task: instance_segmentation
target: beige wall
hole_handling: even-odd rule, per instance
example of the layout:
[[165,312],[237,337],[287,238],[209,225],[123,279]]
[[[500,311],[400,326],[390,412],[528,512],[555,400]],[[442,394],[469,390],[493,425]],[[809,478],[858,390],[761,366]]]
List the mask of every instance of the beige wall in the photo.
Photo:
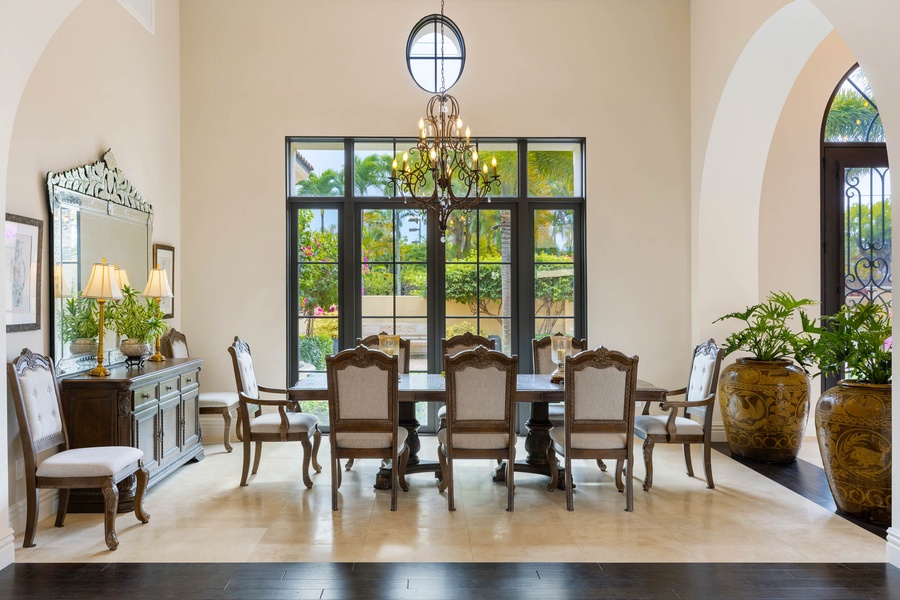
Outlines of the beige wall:
[[[153,241],[180,246],[180,169],[179,18],[177,5],[167,2],[157,2],[156,32],[153,36],[114,0],[85,0],[49,41],[24,90],[12,129],[6,191],[6,211],[44,221],[44,294],[42,300],[42,325],[39,331],[6,334],[6,354],[9,361],[25,346],[42,353],[50,353],[48,272],[49,262],[49,213],[45,183],[46,171],[60,171],[99,160],[107,148],[112,148],[124,173],[155,210]],[[11,520],[16,531],[24,526],[24,480],[15,481],[15,462],[22,454],[13,408],[7,405]],[[176,297],[176,327],[180,319],[180,300]]]
[[[786,290],[798,297],[820,300],[820,146],[822,121],[831,93],[844,74],[856,61],[839,34],[832,31],[818,47],[802,70],[789,95],[779,118],[769,151],[760,202],[759,245],[759,298],[765,297],[772,290]],[[811,310],[810,314],[818,314],[819,310]]]
[[[238,333],[253,347],[261,382],[283,383],[285,379],[285,135],[412,135],[429,96],[412,83],[404,60],[406,37],[417,20],[435,8],[400,0],[376,2],[342,0],[299,2],[292,1],[188,0],[182,1],[182,151],[184,240],[182,244],[184,327],[193,351],[205,357],[206,383],[231,387],[233,378],[225,349]],[[687,0],[554,1],[552,10],[538,0],[469,1],[448,4],[447,12],[465,35],[468,58],[461,82],[452,90],[461,103],[463,116],[477,134],[488,136],[584,136],[587,140],[587,192],[589,341],[641,355],[641,377],[675,385],[684,378],[686,351],[689,347],[689,16]]]

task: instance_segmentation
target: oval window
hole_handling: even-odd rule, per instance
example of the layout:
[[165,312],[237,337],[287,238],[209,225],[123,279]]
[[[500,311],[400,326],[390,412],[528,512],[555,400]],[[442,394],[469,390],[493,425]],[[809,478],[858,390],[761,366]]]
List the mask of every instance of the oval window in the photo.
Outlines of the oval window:
[[410,73],[417,85],[428,92],[435,93],[449,89],[457,82],[463,70],[465,61],[465,47],[463,38],[459,29],[453,21],[443,15],[433,14],[422,18],[412,29],[407,43],[407,62]]

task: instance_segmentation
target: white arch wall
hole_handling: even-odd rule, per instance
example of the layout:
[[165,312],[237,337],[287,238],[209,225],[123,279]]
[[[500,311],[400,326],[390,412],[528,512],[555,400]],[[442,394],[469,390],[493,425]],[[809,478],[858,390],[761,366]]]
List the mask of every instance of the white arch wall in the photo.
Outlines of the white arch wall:
[[[742,37],[748,25],[710,18],[717,10],[709,0],[692,1],[692,38],[701,41],[692,48],[692,180],[693,184],[692,285],[692,330],[696,339],[712,335],[723,337],[729,329],[709,324],[719,315],[759,300],[759,223],[760,195],[770,146],[779,114],[803,65],[834,24],[867,73],[874,92],[879,101],[888,140],[892,138],[891,131],[900,131],[900,81],[891,75],[892,63],[900,53],[900,4],[890,0],[873,0],[863,3],[847,3],[840,0],[796,0],[791,3],[768,3],[770,14],[749,39]],[[726,54],[736,46],[742,50],[725,82],[718,89],[712,52],[718,50]],[[888,534],[887,560],[900,566],[900,537],[892,528]],[[712,103],[707,95],[721,89],[718,102]],[[725,51],[710,44],[704,34],[725,46]],[[900,468],[894,467],[894,477],[900,476]],[[894,443],[900,442],[900,436],[895,430]],[[751,16],[766,16],[764,10]],[[708,121],[710,132],[703,131]]]
[[[0,212],[5,214],[7,206],[7,178],[9,153],[13,127],[21,96],[34,67],[51,37],[81,0],[43,0],[39,2],[22,2],[18,0],[0,0],[0,79],[3,83],[0,87]],[[0,448],[0,569],[14,562],[13,531],[9,526],[9,507],[7,501],[9,490],[8,443],[1,443]],[[10,413],[6,410],[0,410],[0,436],[6,437]],[[6,276],[0,279],[0,297],[6,297]],[[0,396],[7,407],[7,388],[3,385]],[[0,339],[6,347],[6,328],[0,328]]]

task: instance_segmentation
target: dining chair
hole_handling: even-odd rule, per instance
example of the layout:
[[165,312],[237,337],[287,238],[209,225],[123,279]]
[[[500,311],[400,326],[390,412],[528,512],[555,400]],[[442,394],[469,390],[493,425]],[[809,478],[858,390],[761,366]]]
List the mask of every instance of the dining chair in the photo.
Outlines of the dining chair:
[[[400,338],[399,344],[398,363],[399,374],[408,374],[409,370],[411,341],[405,338]],[[371,335],[364,338],[357,338],[356,343],[364,346],[370,348],[378,349],[380,345],[380,335],[390,335],[383,331],[379,334]],[[349,471],[355,463],[355,458],[349,458],[345,465],[345,469]]]
[[[469,332],[441,339],[441,354],[444,368],[443,371],[446,372],[446,356],[453,356],[463,351],[474,349],[481,346],[491,350],[495,350],[495,340],[487,337],[474,334]],[[441,406],[438,410],[439,430],[446,428],[446,406]]]
[[[322,472],[317,457],[321,439],[317,416],[302,412],[299,403],[288,399],[288,391],[283,388],[266,387],[258,384],[249,347],[239,336],[235,336],[233,344],[227,349],[232,359],[239,400],[240,422],[242,427],[243,463],[241,486],[247,486],[251,451],[251,444],[255,444],[256,450],[252,473],[256,475],[260,462],[263,442],[278,442],[299,441],[303,450],[302,479],[307,488],[312,488],[313,483],[309,475],[310,460],[316,473]],[[261,399],[260,392],[282,396],[282,400]],[[276,413],[263,413],[262,407],[275,407]]]
[[518,358],[480,346],[444,357],[446,385],[447,427],[438,432],[438,454],[441,470],[439,490],[448,492],[448,510],[455,511],[454,496],[453,463],[455,459],[494,458],[499,461],[506,460],[507,510],[514,511],[515,415],[516,378]]
[[592,351],[584,351],[573,357],[567,357],[565,365],[565,426],[551,429],[548,457],[552,478],[547,491],[554,491],[558,483],[558,469],[557,454],[564,457],[567,510],[574,510],[572,459],[616,459],[615,475],[617,490],[622,491],[622,465],[628,463],[624,487],[626,494],[626,511],[633,511],[633,457],[634,397],[637,381],[638,356],[628,357],[620,352],[601,347]]
[[[649,415],[649,402],[645,403],[643,413],[635,417],[634,434],[643,440],[643,455],[645,466],[644,490],[649,492],[653,481],[652,453],[655,445],[661,443],[682,444],[687,471],[690,477],[694,476],[691,459],[691,444],[703,444],[704,469],[709,489],[714,489],[711,461],[711,434],[716,394],[720,368],[726,350],[717,346],[713,338],[694,347],[687,387],[666,391],[666,400],[659,405],[662,410],[669,411],[667,415]],[[677,401],[668,398],[681,395],[685,396],[685,400]]]
[[410,450],[406,443],[408,432],[399,426],[398,358],[359,344],[355,349],[347,350],[326,357],[330,434],[332,485],[332,510],[338,510],[338,492],[342,479],[340,464],[341,458],[380,458],[391,461],[391,511],[397,510],[397,487],[409,491],[404,475]]
[[[105,541],[109,550],[116,550],[119,544],[115,528],[115,522],[119,497],[118,485],[122,482],[129,486],[136,477],[137,487],[134,499],[134,512],[139,521],[146,523],[150,520],[142,504],[148,480],[148,472],[143,465],[143,450],[127,446],[113,446],[70,448],[65,418],[52,362],[45,356],[23,349],[19,357],[8,364],[8,377],[21,438],[24,456],[27,503],[26,526],[23,547],[33,547],[38,519],[39,488],[57,488],[59,492],[56,526],[63,528],[71,489],[99,488],[104,498],[104,527]],[[58,451],[38,463],[38,454],[53,449]]]
[[[239,400],[237,392],[217,391],[208,392],[202,391],[198,395],[199,415],[221,415],[224,420],[224,447],[229,454],[233,449],[230,441],[232,418],[232,413],[237,411],[237,422],[235,426],[235,430],[239,440],[241,439],[240,411],[238,411]],[[160,339],[160,349],[162,354],[169,358],[190,358],[186,338],[183,333],[171,327]]]

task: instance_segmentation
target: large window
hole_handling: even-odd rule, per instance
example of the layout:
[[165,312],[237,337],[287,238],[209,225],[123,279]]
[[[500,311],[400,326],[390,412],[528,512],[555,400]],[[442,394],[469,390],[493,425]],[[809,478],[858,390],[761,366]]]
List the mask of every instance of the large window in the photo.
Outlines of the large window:
[[[501,185],[499,194],[472,210],[452,213],[443,242],[432,214],[408,206],[390,182],[391,161],[415,143],[403,138],[286,138],[286,175],[289,257],[288,385],[308,372],[324,370],[324,355],[353,346],[357,338],[385,331],[411,339],[411,371],[441,372],[440,338],[470,330],[494,338],[500,351],[520,356],[520,372],[531,371],[531,339],[558,331],[583,337],[586,330],[584,291],[584,144],[582,140],[530,139],[478,139],[479,154],[497,158]],[[424,423],[435,423],[424,403],[417,418]],[[324,406],[315,407],[324,419]]]

